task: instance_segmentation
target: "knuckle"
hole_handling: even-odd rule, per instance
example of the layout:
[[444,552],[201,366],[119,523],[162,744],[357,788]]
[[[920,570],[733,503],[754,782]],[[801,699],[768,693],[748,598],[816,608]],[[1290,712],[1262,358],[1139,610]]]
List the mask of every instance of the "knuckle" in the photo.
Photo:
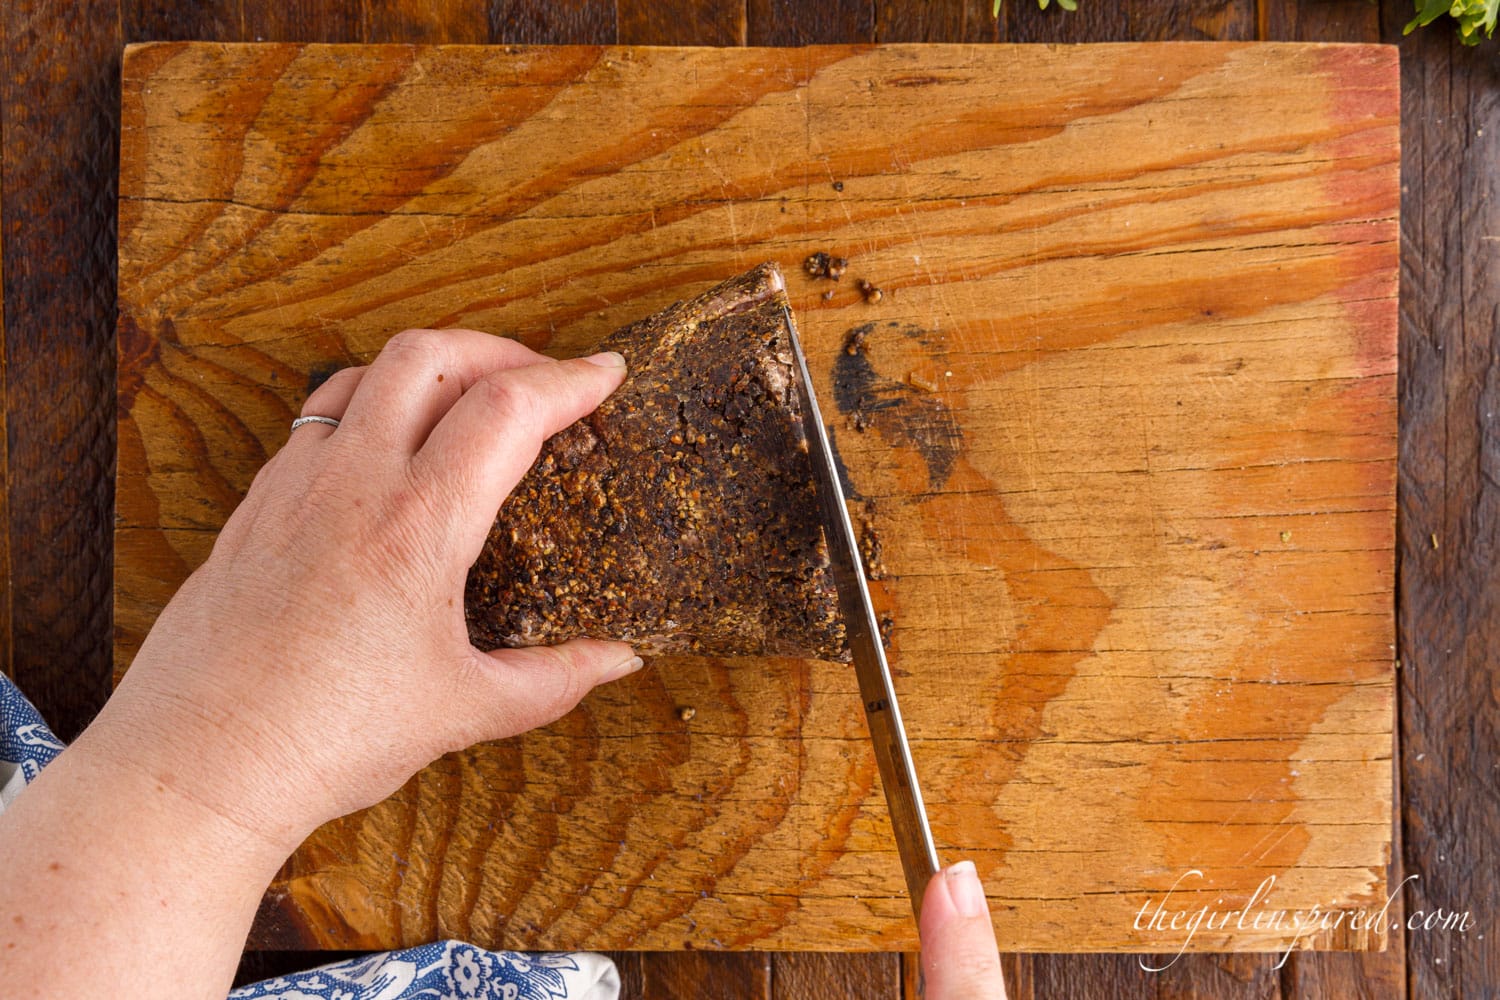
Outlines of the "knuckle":
[[484,662],[482,654],[474,652],[470,663],[461,670],[462,684],[478,693],[467,700],[488,707],[473,729],[466,730],[465,738],[471,743],[481,739],[506,738],[548,724],[565,715],[579,703],[590,689],[583,673],[564,650],[538,646],[506,650],[500,665]]
[[316,407],[328,399],[341,398],[350,394],[352,387],[360,378],[364,367],[350,367],[336,371],[310,394],[304,403],[301,412],[303,416],[318,412]]
[[326,387],[340,387],[348,384],[358,379],[363,370],[363,366],[352,366],[339,369],[331,374],[318,389],[320,390]]
[[407,329],[396,334],[387,342],[381,352],[381,356],[402,365],[423,364],[435,363],[441,356],[443,352],[441,332],[427,329]]
[[519,429],[529,428],[538,424],[543,413],[543,402],[540,392],[503,375],[482,378],[470,391],[481,393],[485,409],[494,415],[497,422]]
[[592,689],[585,677],[585,673],[572,657],[559,651],[553,650],[553,657],[558,663],[558,668],[561,674],[556,707],[559,715],[577,705]]
[[536,706],[541,721],[549,721],[561,717],[577,705],[589,692],[591,688],[580,665],[570,651],[558,647],[542,646],[530,649],[540,662],[540,669],[547,672],[549,683],[545,686]]

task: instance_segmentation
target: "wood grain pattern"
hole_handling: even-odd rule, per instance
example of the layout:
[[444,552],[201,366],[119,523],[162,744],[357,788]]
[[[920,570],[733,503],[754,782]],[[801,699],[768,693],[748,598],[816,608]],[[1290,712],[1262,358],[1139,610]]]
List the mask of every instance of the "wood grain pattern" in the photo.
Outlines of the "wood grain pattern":
[[380,43],[467,44],[483,44],[491,40],[488,5],[478,0],[364,0],[364,28],[359,41]]
[[[1380,5],[1358,0],[1336,0],[1320,2],[1305,2],[1301,0],[1261,0],[1258,4],[1258,36],[1266,40],[1289,41],[1364,42],[1382,41]],[[1399,24],[1391,40],[1399,40]],[[1408,21],[1410,14],[1401,15]]]
[[951,43],[971,42],[976,43],[1004,41],[1004,20],[992,15],[993,6],[990,0],[934,0],[922,3],[906,3],[899,0],[882,0],[875,7],[875,38],[879,43],[926,42]]
[[[1358,953],[1336,952],[1305,952],[1294,955],[1279,972],[1279,992],[1271,995],[1289,998],[1336,998],[1340,1000],[1388,1000],[1406,995],[1406,980],[1404,962],[1404,937],[1400,934],[1391,936],[1386,951]],[[1241,996],[1228,989],[1215,992],[1205,989],[1195,996]],[[1399,925],[1404,918],[1404,912],[1398,907],[1393,907],[1393,915]]]
[[208,40],[254,40],[255,36],[246,34],[242,6],[239,2],[207,2],[183,4],[173,0],[133,0],[120,5],[120,23],[124,45],[145,41]]
[[885,998],[896,1000],[901,991],[901,955],[892,954],[777,953],[772,959],[771,1000],[863,1000],[867,998]]
[[[1380,952],[1368,953],[1352,963],[1337,953],[1305,952],[1291,956],[1280,966],[1273,956],[1184,955],[1163,973],[1142,977],[1141,962],[1159,968],[1165,959],[1157,957],[1016,956],[1024,968],[1009,977],[1015,997],[1032,997],[1028,983],[1046,983],[1046,995],[1107,996],[1123,995],[1127,983],[1155,996],[1234,996],[1303,997],[1386,996],[1389,984],[1401,982],[1403,943],[1398,935]],[[1212,37],[1224,39],[1247,37],[1251,12],[1246,4],[1193,3],[1187,6],[1144,2],[1103,6],[1100,12],[1121,19],[1117,25],[1092,25],[1087,40],[1117,37],[1131,40]],[[1378,10],[1368,3],[1307,3],[1300,0],[1262,0],[1259,4],[1259,38],[1278,41],[1379,42]],[[1388,884],[1399,884],[1400,861],[1395,858],[1395,876],[1388,876]],[[1399,899],[1392,910],[1400,914]],[[1356,24],[1362,31],[1346,30]],[[1351,17],[1350,7],[1361,12]]]
[[1190,3],[1164,4],[1156,0],[1119,0],[1109,3],[1080,3],[1077,11],[1067,13],[1054,4],[1044,11],[1035,2],[1011,2],[1004,5],[998,33],[1005,41],[1067,43],[1122,41],[1220,40],[1225,41],[1247,40],[1256,37],[1257,4],[1251,0],[1196,0]]
[[489,13],[491,38],[511,44],[611,44],[617,40],[618,14],[616,4],[602,0],[563,0],[559,2],[537,3],[524,0],[492,0]]
[[[1329,952],[1302,952],[1291,956],[1279,970],[1279,996],[1287,998],[1346,998],[1367,1000],[1406,995],[1405,934],[1388,935],[1385,950],[1354,955]],[[1381,42],[1379,7],[1359,0],[1311,3],[1294,0],[1260,0],[1260,36],[1266,40],[1329,42]],[[1393,847],[1386,885],[1393,887],[1401,884],[1404,870],[1401,852],[1400,812],[1394,818]],[[1391,905],[1390,916],[1399,923],[1405,920],[1404,900],[1399,892]],[[1399,761],[1393,761],[1395,800],[1400,803]],[[1234,995],[1233,991],[1214,992],[1203,990],[1201,996]],[[1410,371],[1403,371],[1398,378],[1410,378]]]
[[[0,630],[0,673],[13,680],[11,629],[11,575],[9,545],[9,487],[8,424],[9,408],[6,393],[6,379],[0,375],[0,574]],[[3,122],[3,105],[0,105],[0,220],[4,219]],[[0,292],[0,374],[5,371],[4,305],[6,297]],[[4,237],[0,237],[0,290],[4,289]]]
[[874,40],[875,12],[873,5],[863,0],[825,0],[815,3],[806,3],[799,0],[746,0],[749,44],[759,46],[793,46],[814,44],[867,42]]
[[[1440,81],[1456,72],[1465,91],[1473,90],[1469,51],[1425,42],[1422,33],[1403,40],[1400,28],[1410,16],[1409,3],[1385,3],[1384,10],[1363,0],[1261,0],[1263,38],[1287,40],[1363,41],[1379,37],[1383,19],[1386,40],[1402,44],[1402,58],[1408,73],[1421,68],[1406,87],[1408,150],[1462,147],[1472,122],[1445,115],[1420,88],[1425,77]],[[1442,274],[1454,271],[1465,253],[1483,243],[1459,213],[1428,208],[1426,200],[1449,206],[1454,198],[1439,181],[1411,186],[1403,197],[1408,224],[1403,235],[1408,253],[1419,253],[1423,269]],[[240,3],[223,0],[187,5],[152,4],[149,0],[126,0],[119,5],[127,42],[167,37],[215,39],[224,41],[253,40],[242,31]],[[8,54],[19,45],[36,51],[38,38],[47,36],[49,24],[64,21],[72,32],[113,32],[115,24],[107,12],[82,21],[71,3],[39,0],[6,8],[25,17],[0,18],[0,38],[12,79],[23,80],[23,66],[37,66],[26,57],[16,61]],[[1295,954],[1283,974],[1283,997],[1403,996],[1403,978],[1383,979],[1374,991],[1357,992],[1344,980],[1301,981],[1291,967],[1329,962],[1364,971],[1388,959],[1390,953],[1361,955]],[[1407,630],[1421,630],[1434,614],[1410,615],[1406,607],[1471,607],[1476,597],[1465,590],[1473,580],[1417,574],[1403,581],[1402,641],[1414,646],[1425,641],[1420,632],[1406,637]],[[1010,983],[1013,998],[1032,996],[1022,977],[1034,962],[1050,967],[1051,982],[1069,997],[1112,996],[1108,987],[1091,995],[1084,986],[1085,967],[1093,971],[1095,959],[1062,955],[1054,956],[1007,956],[1007,961],[1018,963]],[[1500,936],[1489,932],[1481,941],[1471,934],[1458,943],[1465,956],[1456,962],[1451,952],[1428,956],[1420,983],[1426,996],[1447,995],[1456,975],[1483,968],[1485,951],[1494,947]],[[60,240],[87,239],[88,231],[112,221],[97,215],[81,215],[62,225],[42,224],[47,215],[9,207],[5,231],[51,246]],[[1451,778],[1440,775],[1444,795],[1455,795],[1465,806],[1469,824],[1494,823],[1500,812],[1487,794],[1489,785],[1482,762]],[[1406,727],[1431,727],[1422,740],[1423,751],[1402,750],[1408,760],[1418,753],[1444,755],[1450,742],[1467,740],[1465,731],[1445,731],[1446,713],[1423,711],[1416,702],[1429,688],[1405,686],[1401,694],[1408,703],[1404,716]],[[36,208],[56,204],[80,188],[107,183],[108,176],[54,171],[44,175],[31,174]],[[48,73],[61,74],[69,82],[89,78],[97,69],[90,46],[46,45]],[[1481,862],[1458,871],[1439,861],[1430,867],[1431,877],[1462,885],[1470,899],[1493,899],[1494,867]],[[11,309],[36,313],[40,325],[64,331],[72,319],[66,295],[42,301],[32,296],[11,299],[12,285],[2,301]],[[107,663],[52,662],[26,648],[24,638],[16,654],[37,669],[47,666],[74,687],[105,676]],[[1439,448],[1403,449],[1400,462],[1404,478],[1445,482],[1446,450]],[[62,160],[87,160],[98,140],[88,129],[71,128],[47,137],[47,153]],[[1429,406],[1406,416],[1421,441],[1440,441],[1445,412],[1443,406]],[[66,481],[76,473],[59,455],[44,455],[22,475],[35,475],[46,481]],[[1457,357],[1455,327],[1425,324],[1419,329],[1432,343],[1433,357]],[[79,558],[50,567],[65,576],[65,589],[102,572],[96,558]],[[1463,491],[1455,488],[1443,501],[1453,512],[1480,510],[1486,488],[1482,480]],[[115,106],[83,102],[59,105],[53,113],[77,120],[107,114],[113,135]],[[267,975],[307,966],[310,957],[296,953],[281,953],[282,965],[263,964],[271,953],[253,952],[251,975],[259,968]],[[898,14],[910,23],[933,23],[927,9],[948,7],[946,0],[915,0],[897,6]],[[1176,12],[1176,20],[1189,24],[1198,14],[1197,0],[1160,0],[1160,7]],[[1412,279],[1407,288],[1409,301],[1435,302],[1448,293],[1440,287],[1429,292],[1426,282]],[[685,41],[667,35],[676,25],[671,11],[654,28],[660,36],[632,37],[638,43]],[[32,155],[24,143],[0,144],[0,169]],[[1494,665],[1472,656],[1464,661],[1464,669],[1483,679],[1493,674]],[[88,341],[102,365],[113,355],[113,343],[100,336]],[[318,32],[317,12],[299,3],[297,16],[308,19],[303,31],[309,38]],[[6,116],[6,97],[26,101],[24,87],[0,88],[0,120]],[[170,7],[173,19],[152,24],[139,14],[152,7]],[[1104,25],[1104,35],[1080,37],[1086,42],[1129,37],[1127,29]],[[1483,367],[1465,359],[1460,378],[1483,380]],[[97,468],[108,468],[111,460],[105,439],[94,441],[101,454],[92,461]],[[1411,532],[1408,559],[1430,543],[1417,532]],[[1492,311],[1497,303],[1478,294],[1466,308]],[[618,962],[651,960],[650,953],[619,953]],[[1470,162],[1467,166],[1478,174],[1494,173],[1495,165]],[[625,996],[633,1000],[641,995],[627,974]],[[1425,162],[1411,158],[1411,170],[1419,177],[1426,168]],[[16,514],[18,524],[34,524],[38,515]],[[934,32],[924,38],[933,41],[963,41]],[[3,34],[14,24],[32,25],[32,30]],[[8,415],[11,422],[30,418],[19,408]],[[1241,998],[1242,990],[1200,995]],[[1403,506],[1410,500],[1423,504],[1416,492],[1403,492]],[[31,502],[44,502],[45,490],[28,493]],[[1472,686],[1479,681],[1457,673],[1457,682]],[[1424,384],[1433,378],[1431,365],[1419,377]],[[184,26],[189,11],[199,20],[193,27]],[[1206,956],[1186,956],[1184,961],[1215,961]],[[46,303],[57,310],[55,314],[37,311]],[[1118,961],[1124,969],[1134,960],[1122,956]],[[1427,137],[1424,145],[1415,140],[1417,130]],[[1089,985],[1098,985],[1097,976],[1089,970]],[[245,6],[264,4],[265,0],[245,0]],[[1439,957],[1451,959],[1440,966],[1431,959]],[[41,350],[52,349],[44,334]],[[1475,859],[1475,852],[1463,851],[1460,856]],[[1419,225],[1409,221],[1418,214],[1424,219]],[[22,585],[36,586],[34,576]],[[725,993],[725,1000],[742,1000]]]
[[[119,43],[114,9],[102,0],[88,0],[62,9],[39,0],[19,0],[0,6],[0,33],[5,40],[0,86],[5,197],[0,229],[4,252],[8,544],[13,676],[63,739],[73,739],[101,707],[109,692],[110,595],[114,363],[112,330],[115,306],[114,212]],[[74,73],[58,74],[58,66],[74,67]]]
[[239,32],[248,40],[275,42],[308,42],[351,43],[360,41],[364,25],[363,4],[346,0],[296,0],[288,3],[231,3],[223,5],[239,15]]
[[[1410,995],[1473,998],[1493,995],[1500,980],[1500,886],[1493,845],[1500,842],[1500,802],[1494,777],[1500,773],[1500,730],[1494,708],[1500,670],[1500,435],[1496,431],[1500,405],[1500,69],[1493,51],[1466,50],[1446,32],[1414,34],[1403,47],[1403,136],[1410,153],[1402,172],[1408,208],[1403,211],[1401,434],[1400,607],[1405,873],[1416,878],[1407,888],[1407,920],[1468,913],[1472,922],[1468,932],[1411,930],[1406,942]],[[1400,6],[1387,4],[1382,15],[1393,22]]]
[[[745,43],[748,22],[743,4],[702,3],[691,0],[619,0],[615,5],[616,41],[626,44],[670,45],[732,45]],[[682,982],[687,971],[676,959],[676,953],[634,952],[615,956],[622,975],[622,995],[629,1000],[644,1000],[648,995],[647,983],[659,997],[662,983],[675,983],[685,994],[708,993],[735,1000],[763,1000],[768,997],[764,982],[750,976],[724,977],[711,965],[697,969],[702,979],[696,984]],[[550,33],[535,35],[530,41],[552,43],[567,41],[560,30],[567,27],[554,25]],[[491,41],[512,44],[526,40],[502,27]],[[722,957],[731,962],[752,962],[758,960],[752,953]]]
[[708,953],[697,950],[652,955],[641,967],[641,996],[646,1000],[718,1000],[723,996],[772,997],[772,956],[765,953]]
[[1130,39],[1130,0],[1119,0],[1113,3],[1079,4],[1079,10],[1067,12],[1054,2],[1044,11],[1035,3],[1014,0],[1003,4],[1001,15],[1001,33],[1005,40],[1015,42],[1066,43],[1125,41]]
[[694,45],[727,46],[746,44],[749,19],[746,5],[735,3],[704,3],[697,0],[620,0],[616,3],[618,24],[618,43],[629,45]]
[[[614,326],[767,256],[792,268],[809,249],[840,247],[889,293],[879,307],[804,281],[792,289],[860,506],[884,538],[899,680],[941,847],[975,857],[990,886],[1004,947],[1142,949],[1179,943],[1131,930],[1139,907],[1195,865],[1209,873],[1209,895],[1241,900],[1276,873],[1278,907],[1380,900],[1389,815],[1395,197],[1394,60],[1386,49],[1275,46],[744,51],[514,50],[504,59],[459,49],[148,46],[130,52],[124,108],[118,634],[120,666],[271,450],[315,369],[367,358],[401,325],[458,323],[505,331],[557,352],[577,351]],[[850,676],[820,663],[664,660],[544,732],[448,757],[379,808],[325,827],[292,861],[268,899],[262,941],[369,947],[451,933],[488,944],[647,947],[908,947],[914,944]],[[1197,934],[1195,949],[1272,947],[1284,934]],[[872,323],[866,355],[842,352],[848,330]],[[1336,933],[1313,944],[1365,948],[1368,938]],[[433,119],[435,87],[457,113]]]

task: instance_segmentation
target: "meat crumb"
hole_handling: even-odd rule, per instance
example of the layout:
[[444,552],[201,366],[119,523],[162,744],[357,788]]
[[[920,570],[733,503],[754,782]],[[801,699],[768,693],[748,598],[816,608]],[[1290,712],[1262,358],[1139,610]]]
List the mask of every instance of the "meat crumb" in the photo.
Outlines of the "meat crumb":
[[860,549],[866,575],[869,580],[882,580],[887,574],[883,560],[882,544],[872,521],[866,519],[862,525],[860,540]]
[[696,711],[694,707],[690,706],[683,706],[678,711],[678,716],[680,720],[684,722],[690,721],[696,716]]
[[825,252],[819,251],[808,256],[803,263],[803,267],[806,273],[812,278],[826,277],[837,282],[841,278],[848,266],[847,258],[831,255]]

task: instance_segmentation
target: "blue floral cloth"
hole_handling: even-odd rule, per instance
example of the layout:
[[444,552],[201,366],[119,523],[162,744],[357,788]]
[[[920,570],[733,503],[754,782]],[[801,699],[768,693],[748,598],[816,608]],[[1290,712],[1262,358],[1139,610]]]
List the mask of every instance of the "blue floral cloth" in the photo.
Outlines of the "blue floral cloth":
[[609,960],[596,954],[535,954],[487,951],[454,940],[339,963],[298,975],[264,981],[232,992],[230,1000],[415,1000],[419,998],[477,998],[484,1000],[611,1000],[618,996],[619,984],[611,962],[606,978],[583,966]]
[[[450,939],[396,952],[380,953],[250,985],[231,992],[230,1000],[557,1000],[617,1000],[621,988],[617,971],[608,957],[591,953],[561,953],[539,954],[489,951]],[[64,749],[29,702],[7,677],[0,673],[0,811]]]
[[0,809],[4,808],[19,792],[22,787],[34,779],[43,767],[56,757],[65,747],[50,731],[34,708],[7,677],[0,673]]

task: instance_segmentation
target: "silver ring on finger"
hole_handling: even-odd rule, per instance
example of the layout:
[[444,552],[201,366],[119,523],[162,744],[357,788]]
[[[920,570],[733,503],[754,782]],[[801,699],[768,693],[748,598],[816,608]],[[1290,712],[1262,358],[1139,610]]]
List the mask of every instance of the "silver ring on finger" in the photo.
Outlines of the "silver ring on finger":
[[334,418],[316,415],[302,416],[293,420],[291,426],[291,430],[294,431],[304,425],[312,423],[318,423],[325,424],[333,428],[338,428],[340,425],[340,421]]

